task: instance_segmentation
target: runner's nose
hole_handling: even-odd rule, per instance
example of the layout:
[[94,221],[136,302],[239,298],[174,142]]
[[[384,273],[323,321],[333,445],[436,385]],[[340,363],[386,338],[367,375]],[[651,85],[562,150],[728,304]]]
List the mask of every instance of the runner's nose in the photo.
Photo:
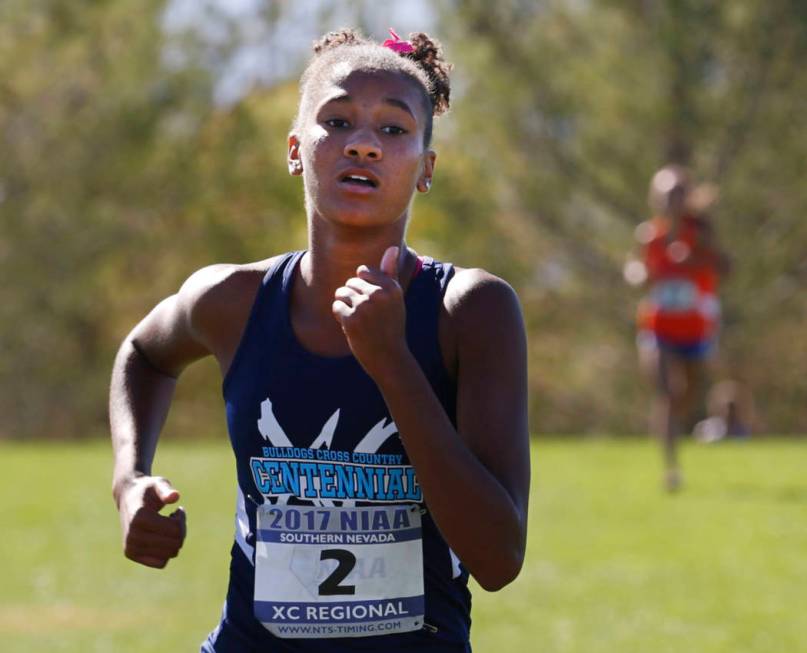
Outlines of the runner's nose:
[[344,155],[350,158],[367,159],[377,161],[382,159],[383,153],[379,143],[374,137],[367,132],[357,132],[355,136],[344,148]]

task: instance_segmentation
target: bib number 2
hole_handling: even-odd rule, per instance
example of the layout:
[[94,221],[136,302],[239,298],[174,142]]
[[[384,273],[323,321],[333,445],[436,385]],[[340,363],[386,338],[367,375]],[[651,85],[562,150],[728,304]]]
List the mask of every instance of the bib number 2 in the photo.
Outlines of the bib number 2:
[[257,618],[273,634],[282,638],[308,638],[362,637],[414,631],[422,628],[425,609],[421,518],[419,506],[404,505],[357,507],[314,507],[263,504],[257,511],[254,611]]
[[347,585],[343,586],[339,584],[350,574],[356,564],[356,557],[352,552],[342,549],[326,549],[321,551],[320,556],[321,561],[332,559],[338,561],[338,566],[319,586],[319,596],[355,595],[356,591],[355,585]]

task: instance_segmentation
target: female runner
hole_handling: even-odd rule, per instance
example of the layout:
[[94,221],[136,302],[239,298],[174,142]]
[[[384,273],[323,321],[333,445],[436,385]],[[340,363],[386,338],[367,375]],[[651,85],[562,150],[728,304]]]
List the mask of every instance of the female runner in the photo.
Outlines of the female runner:
[[120,514],[126,557],[159,569],[179,553],[185,534],[185,512],[180,508],[165,516],[159,510],[178,501],[180,493],[152,470],[152,461],[178,376],[189,363],[212,354],[219,364],[238,481],[235,543],[231,554],[229,587],[221,622],[202,645],[202,651],[469,651],[470,596],[466,587],[469,573],[487,590],[498,590],[516,578],[524,559],[530,470],[526,402],[526,343],[518,299],[508,284],[481,269],[463,269],[416,254],[404,241],[413,194],[430,190],[437,156],[430,148],[433,117],[448,109],[449,80],[439,44],[422,33],[377,44],[345,29],[322,37],[302,78],[298,114],[288,141],[288,172],[303,179],[309,239],[307,249],[244,265],[214,265],[194,273],[176,294],[159,303],[127,336],[114,363],[110,407],[115,460],[113,492]]
[[687,169],[676,165],[667,165],[656,172],[651,181],[649,199],[656,216],[638,226],[636,233],[640,249],[639,258],[629,262],[625,270],[627,280],[635,285],[644,285],[648,291],[639,304],[637,314],[638,335],[637,340],[641,365],[653,384],[656,392],[652,414],[653,429],[661,439],[664,462],[664,485],[669,492],[679,489],[682,481],[676,445],[694,411],[705,373],[706,363],[716,350],[720,313],[718,287],[720,279],[728,270],[728,259],[718,246],[714,229],[704,211],[708,203],[693,197],[698,189],[703,194],[709,192],[707,185],[693,189]]

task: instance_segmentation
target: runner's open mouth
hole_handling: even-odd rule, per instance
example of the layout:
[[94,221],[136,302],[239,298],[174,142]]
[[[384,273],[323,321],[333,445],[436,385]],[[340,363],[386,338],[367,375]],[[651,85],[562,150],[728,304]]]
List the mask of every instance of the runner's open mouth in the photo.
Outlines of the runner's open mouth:
[[340,181],[343,183],[353,183],[374,188],[377,187],[377,183],[373,180],[363,175],[350,174],[342,177]]

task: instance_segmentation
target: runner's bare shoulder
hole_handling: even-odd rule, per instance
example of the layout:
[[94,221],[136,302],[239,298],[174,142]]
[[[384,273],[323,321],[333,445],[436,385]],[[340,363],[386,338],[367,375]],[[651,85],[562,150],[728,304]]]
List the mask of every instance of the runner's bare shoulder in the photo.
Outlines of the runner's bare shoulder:
[[513,288],[501,278],[481,268],[457,268],[447,287],[443,303],[440,338],[447,370],[456,370],[461,352],[476,352],[481,349],[494,348],[499,341],[511,342],[518,339],[523,329],[520,302]]
[[650,219],[642,222],[635,228],[634,233],[635,241],[641,246],[646,246],[659,237],[664,236],[657,220]]
[[200,269],[188,278],[176,296],[183,313],[187,316],[188,327],[196,340],[205,345],[210,352],[218,356],[237,345],[259,288],[266,273],[279,257],[273,257],[261,261],[245,264],[216,264]]
[[[446,290],[444,304],[447,311],[454,319],[469,321],[473,324],[478,318],[484,317],[487,311],[494,311],[494,314],[501,311],[518,307],[519,303],[516,293],[508,283],[499,277],[481,268],[465,268],[455,267],[455,273]],[[491,317],[489,312],[486,317]]]

